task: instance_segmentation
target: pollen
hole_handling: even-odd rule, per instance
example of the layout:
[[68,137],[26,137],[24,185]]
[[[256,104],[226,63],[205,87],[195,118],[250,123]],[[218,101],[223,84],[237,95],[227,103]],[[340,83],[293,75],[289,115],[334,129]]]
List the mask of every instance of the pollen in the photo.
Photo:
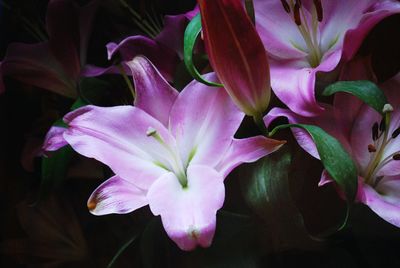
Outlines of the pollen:
[[193,226],[189,228],[188,235],[189,238],[194,240],[198,240],[200,236],[200,232],[194,227]]
[[150,127],[149,127],[146,132],[146,135],[149,136],[154,136],[157,132],[154,128]]
[[368,150],[371,154],[372,153],[377,151],[376,147],[372,144],[369,144],[368,146]]
[[92,211],[96,208],[97,204],[96,200],[94,198],[90,200],[89,200],[87,204],[88,209],[91,211]]

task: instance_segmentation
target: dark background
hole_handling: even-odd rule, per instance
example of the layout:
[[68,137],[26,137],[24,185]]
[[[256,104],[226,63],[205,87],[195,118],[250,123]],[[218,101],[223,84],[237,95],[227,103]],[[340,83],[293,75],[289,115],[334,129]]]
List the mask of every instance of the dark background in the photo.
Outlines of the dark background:
[[[106,178],[110,176],[110,171],[99,163],[74,155],[66,181],[56,187],[37,203],[40,184],[41,161],[38,157],[28,161],[31,148],[41,143],[47,130],[53,122],[67,111],[72,102],[49,92],[22,84],[6,78],[7,91],[0,98],[0,267],[106,267],[120,247],[131,239],[136,238],[115,263],[115,267],[289,267],[296,266],[317,267],[400,267],[400,230],[382,220],[365,206],[356,205],[346,229],[328,238],[318,241],[303,233],[307,232],[315,236],[334,226],[343,216],[344,205],[332,187],[317,188],[317,184],[322,168],[320,164],[298,148],[289,133],[283,133],[281,138],[289,139],[288,149],[293,156],[289,179],[293,203],[272,210],[270,215],[258,216],[245,203],[241,188],[243,179],[240,170],[231,174],[226,182],[227,196],[223,211],[218,214],[218,228],[213,246],[208,249],[198,249],[189,253],[181,252],[165,234],[158,217],[153,217],[147,206],[127,215],[91,216],[86,207],[86,201],[91,192]],[[381,23],[371,32],[360,50],[360,55],[372,55],[374,69],[380,81],[385,81],[400,70],[400,16],[392,16]],[[113,9],[101,8],[98,12],[90,44],[88,63],[107,66],[105,46],[109,41],[120,41],[124,36],[141,33],[125,13],[115,13]],[[11,11],[0,5],[0,59],[4,56],[5,50],[10,42],[36,43],[35,39],[27,33],[21,20],[21,16],[44,21],[47,1],[38,0],[32,1],[12,0]],[[177,14],[190,10],[195,5],[194,1],[171,0],[167,1],[128,1],[137,10],[143,12],[155,8],[157,14]],[[257,131],[248,119],[242,126],[244,136]],[[116,105],[123,94],[117,91],[103,104]],[[301,214],[305,224],[299,228],[291,213]],[[33,165],[30,171],[23,167],[24,160]],[[108,0],[116,5],[118,1]]]

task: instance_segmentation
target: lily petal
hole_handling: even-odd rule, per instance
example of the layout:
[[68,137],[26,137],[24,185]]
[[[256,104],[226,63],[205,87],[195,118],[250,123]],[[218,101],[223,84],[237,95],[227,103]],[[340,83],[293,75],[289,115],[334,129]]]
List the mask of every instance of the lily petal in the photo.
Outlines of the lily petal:
[[317,102],[315,96],[315,89],[316,74],[319,72],[327,72],[331,71],[336,67],[340,60],[340,51],[336,51],[324,57],[320,65],[315,68],[309,67],[307,62],[300,60],[279,60],[270,59],[271,83],[272,89],[279,99],[289,107],[293,111],[303,116],[308,117],[317,116],[323,112],[323,108]]
[[114,176],[107,180],[98,187],[91,195],[87,203],[87,205],[91,213],[95,215],[103,215],[115,213],[118,214],[123,214],[131,212],[148,204],[146,196],[146,192],[137,187],[133,184],[122,178],[118,176]]
[[[180,149],[182,160],[186,162],[191,159],[191,163],[202,164],[211,166],[215,166],[220,160],[223,154],[229,147],[233,137],[240,125],[244,115],[233,103],[227,93],[221,88],[212,88],[196,81],[193,81],[180,93],[171,110],[170,121],[170,126],[171,132],[176,139]],[[204,77],[210,81],[216,81],[215,74],[209,74]]]
[[263,136],[258,136],[249,138],[241,139],[233,139],[231,144],[220,163],[217,165],[216,169],[222,174],[224,178],[236,167],[243,163],[249,163],[254,162],[263,157],[279,149],[287,141],[281,141],[267,138]]
[[[349,30],[346,34],[343,45],[343,59],[348,60],[352,58],[357,52],[363,41],[370,31],[374,27],[381,21],[385,18],[390,16],[396,14],[400,13],[400,3],[394,1],[390,1],[385,0],[381,1],[360,1],[354,0],[352,1],[361,4],[370,2],[375,3],[362,18],[359,24],[355,29]],[[348,0],[342,0],[346,5],[342,8],[350,10],[352,8],[348,6]]]
[[155,41],[159,42],[173,51],[182,59],[183,57],[183,40],[184,32],[189,21],[187,14],[179,14],[181,15],[169,16],[164,16],[164,27],[162,31],[155,37]]
[[175,52],[163,45],[149,38],[142,36],[130,36],[122,41],[118,44],[112,43],[107,44],[108,58],[110,59],[118,52],[121,56],[124,61],[128,61],[132,60],[135,56],[140,55],[144,55],[150,59],[150,60],[157,68],[168,81],[172,81],[175,69],[179,59]]
[[178,95],[178,91],[173,88],[161,75],[152,63],[144,56],[137,56],[131,61],[127,62],[127,64],[131,69],[136,91],[135,104],[134,102],[135,107],[139,108],[151,115],[162,123],[167,127],[168,125],[170,110]]
[[276,1],[254,0],[255,13],[256,17],[256,27],[258,31],[266,49],[271,56],[284,60],[287,59],[298,59],[306,57],[306,53],[296,47],[299,47],[304,49],[306,45],[296,25],[293,20],[292,16],[285,11],[280,1]]
[[64,127],[52,126],[46,135],[42,148],[45,151],[55,151],[67,145],[68,144],[63,135],[64,133],[67,129]]
[[[400,228],[400,195],[399,197],[400,189],[400,181],[398,177],[394,179],[390,179],[386,182],[382,181],[380,182],[381,186],[378,185],[378,189],[376,190],[367,184],[359,183],[359,188],[357,197],[359,201],[370,207],[373,211],[383,219],[388,222]],[[383,190],[385,192],[377,193]]]
[[[272,121],[279,117],[286,117],[291,124],[294,123],[307,124],[314,125],[318,126],[324,130],[329,134],[337,139],[344,147],[348,152],[351,152],[351,148],[349,143],[339,131],[334,123],[334,113],[332,107],[326,105],[324,113],[317,117],[303,117],[289,110],[280,108],[274,108],[264,117],[264,121],[266,126],[270,125]],[[301,129],[297,128],[292,128],[291,130],[294,136],[301,147],[307,152],[315,158],[320,159],[316,146],[310,135],[305,131]]]
[[[84,156],[94,158],[107,165],[117,174],[132,183],[143,189],[147,189],[158,177],[167,172],[163,165],[168,165],[168,158],[170,154],[165,145],[175,146],[174,140],[163,125],[155,119],[143,111],[132,106],[120,106],[104,108],[93,106],[85,106],[70,113],[65,116],[64,121],[70,126],[64,134],[65,139],[73,148],[73,149]],[[150,128],[154,129],[164,141],[165,146],[152,137],[148,137],[146,134]]]
[[172,173],[165,174],[154,183],[149,190],[147,196],[149,202],[150,208],[154,215],[161,215],[162,222],[165,229],[170,238],[183,250],[192,250],[198,245],[205,247],[210,246],[214,235],[216,224],[216,211],[222,207],[224,201],[225,191],[223,181],[223,176],[210,167],[198,165],[189,165],[187,172],[188,184],[187,188],[182,188],[176,176]]

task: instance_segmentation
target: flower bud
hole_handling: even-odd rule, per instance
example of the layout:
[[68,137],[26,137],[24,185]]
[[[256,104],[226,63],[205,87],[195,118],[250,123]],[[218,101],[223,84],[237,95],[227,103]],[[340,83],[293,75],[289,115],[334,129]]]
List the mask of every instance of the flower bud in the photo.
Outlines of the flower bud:
[[262,42],[255,28],[247,14],[240,0],[199,0],[204,36],[204,40],[211,64],[221,82],[237,106],[246,114],[252,116],[260,116],[266,109],[269,103],[270,97],[270,81],[269,66],[266,52]]

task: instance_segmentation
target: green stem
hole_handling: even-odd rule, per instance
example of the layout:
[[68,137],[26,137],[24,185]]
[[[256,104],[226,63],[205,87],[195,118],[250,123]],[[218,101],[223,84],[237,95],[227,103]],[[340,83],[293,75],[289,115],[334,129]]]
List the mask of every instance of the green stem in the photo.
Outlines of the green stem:
[[107,268],[111,268],[115,266],[114,265],[116,261],[125,250],[134,242],[139,235],[141,233],[137,232],[124,243],[117,252],[114,256],[110,262],[107,266]]
[[268,137],[269,135],[268,131],[263,120],[262,114],[258,114],[253,116],[253,119],[255,123],[264,136]]

